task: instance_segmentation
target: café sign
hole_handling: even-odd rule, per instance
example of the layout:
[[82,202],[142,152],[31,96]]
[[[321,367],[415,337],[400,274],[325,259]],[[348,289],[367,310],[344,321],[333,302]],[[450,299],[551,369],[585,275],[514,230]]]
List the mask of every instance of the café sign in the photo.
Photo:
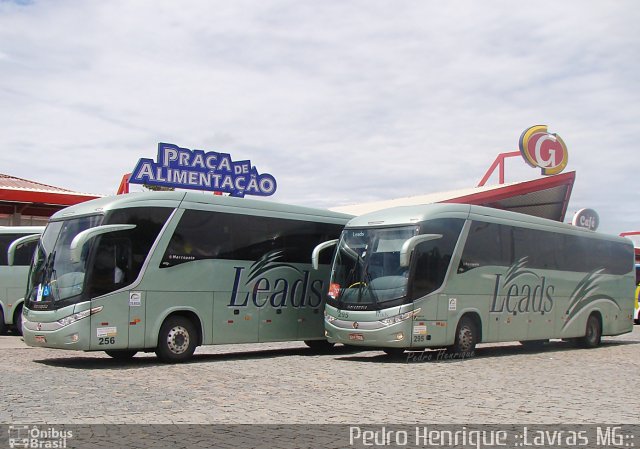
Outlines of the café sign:
[[157,161],[146,158],[140,159],[131,175],[129,182],[139,184],[188,189],[223,192],[228,193],[232,196],[241,197],[245,195],[270,196],[274,194],[277,187],[276,179],[270,174],[266,173],[260,174],[249,160],[233,161],[230,154],[182,148],[170,143],[158,143]]
[[598,229],[600,221],[598,213],[594,210],[589,208],[583,208],[576,212],[572,220],[572,225],[588,229],[594,231]]

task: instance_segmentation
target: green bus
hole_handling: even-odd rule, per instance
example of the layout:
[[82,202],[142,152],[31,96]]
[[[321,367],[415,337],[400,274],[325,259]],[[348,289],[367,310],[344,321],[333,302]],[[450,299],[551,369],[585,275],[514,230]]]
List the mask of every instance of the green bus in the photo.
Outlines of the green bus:
[[328,345],[324,337],[323,314],[331,256],[320,262],[325,267],[316,273],[309,264],[313,247],[326,239],[337,238],[350,216],[329,211],[262,201],[192,192],[146,192],[92,200],[64,209],[51,217],[34,256],[24,308],[23,327],[24,341],[31,346],[90,351],[102,350],[114,358],[129,358],[139,351],[154,351],[163,362],[179,362],[189,359],[198,345],[302,340],[314,349]]
[[[4,333],[11,328],[20,335],[22,331],[21,320],[23,301],[27,285],[27,279],[30,263],[36,247],[36,243],[45,227],[31,226],[0,226],[0,334]],[[12,256],[11,261],[8,256],[10,247]]]
[[628,239],[605,235],[538,217],[490,208],[459,204],[434,204],[418,206],[396,207],[359,216],[349,221],[338,241],[325,242],[313,250],[314,267],[324,249],[337,243],[325,308],[325,328],[328,341],[382,349],[389,354],[397,354],[409,349],[447,348],[454,354],[471,354],[477,343],[519,341],[526,345],[539,345],[550,339],[569,339],[588,347],[598,346],[602,335],[616,335],[632,331],[633,322],[634,264],[633,246]]

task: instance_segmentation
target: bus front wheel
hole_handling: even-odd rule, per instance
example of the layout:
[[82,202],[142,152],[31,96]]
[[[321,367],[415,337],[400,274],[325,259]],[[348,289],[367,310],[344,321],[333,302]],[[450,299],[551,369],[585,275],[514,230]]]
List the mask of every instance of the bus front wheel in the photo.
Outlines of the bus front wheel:
[[197,337],[195,328],[192,322],[187,318],[180,316],[172,316],[167,318],[161,327],[158,339],[158,345],[155,352],[158,358],[162,361],[168,363],[176,363],[188,360],[193,354],[195,350],[197,342]]
[[23,334],[22,325],[22,315],[23,307],[24,306],[20,305],[16,308],[16,310],[14,314],[14,321],[13,328],[18,335],[22,335]]
[[400,357],[404,354],[405,350],[405,348],[383,348],[383,352],[389,356],[393,358]]
[[5,333],[7,328],[5,324],[4,318],[4,314],[2,308],[0,308],[0,335],[1,335]]
[[304,342],[313,352],[318,353],[324,353],[329,352],[333,348],[335,344],[331,343],[326,340],[305,340]]
[[579,339],[578,340],[579,345],[586,348],[591,348],[595,347],[599,345],[601,341],[602,329],[600,321],[596,315],[592,314],[588,318],[586,326],[585,336]]
[[456,354],[473,352],[478,340],[478,336],[476,326],[473,320],[467,317],[463,317],[459,322],[456,331],[454,344],[448,348],[449,352]]

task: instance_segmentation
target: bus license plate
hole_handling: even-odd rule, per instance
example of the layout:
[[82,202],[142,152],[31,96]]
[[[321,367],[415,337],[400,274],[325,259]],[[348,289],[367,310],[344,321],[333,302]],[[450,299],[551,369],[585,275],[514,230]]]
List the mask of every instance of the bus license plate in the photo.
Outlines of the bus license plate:
[[36,336],[35,337],[35,341],[39,343],[46,343],[46,338],[43,336],[38,335]]
[[363,334],[357,333],[350,333],[349,335],[349,339],[352,340],[359,341],[363,341],[364,339],[364,338]]

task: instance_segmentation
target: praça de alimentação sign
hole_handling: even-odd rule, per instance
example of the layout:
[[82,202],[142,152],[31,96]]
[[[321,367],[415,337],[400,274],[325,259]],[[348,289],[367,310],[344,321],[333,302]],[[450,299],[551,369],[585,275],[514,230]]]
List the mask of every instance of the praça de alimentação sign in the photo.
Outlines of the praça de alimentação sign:
[[230,154],[197,150],[192,150],[167,143],[158,143],[157,161],[146,158],[140,159],[131,175],[129,182],[139,184],[199,190],[226,192],[237,197],[248,195],[268,196],[274,194],[277,187],[276,179],[270,174],[266,173],[260,174],[249,160],[233,161]]

